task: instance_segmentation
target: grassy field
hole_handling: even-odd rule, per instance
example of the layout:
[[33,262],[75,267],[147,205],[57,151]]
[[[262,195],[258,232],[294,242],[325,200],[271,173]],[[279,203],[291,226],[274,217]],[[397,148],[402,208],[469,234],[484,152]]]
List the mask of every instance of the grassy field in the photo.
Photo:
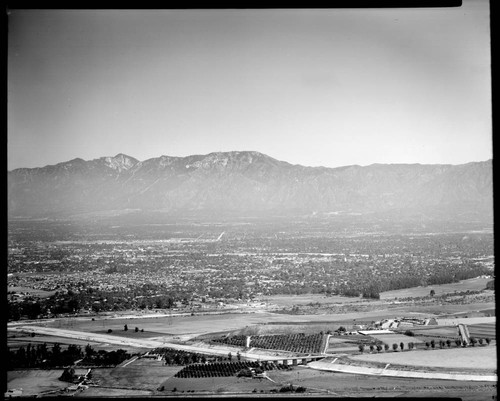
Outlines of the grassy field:
[[440,336],[444,338],[456,338],[459,336],[458,331],[456,327],[440,326],[422,326],[420,327],[412,328],[411,331],[413,331],[416,337],[427,336],[425,335],[434,336]]
[[474,370],[485,369],[493,371],[497,367],[496,348],[494,345],[478,347],[456,348],[397,352],[392,352],[373,354],[362,354],[350,357],[351,359],[372,362],[378,362],[414,366],[450,368],[465,368]]
[[280,389],[279,385],[266,379],[239,378],[235,377],[217,377],[215,378],[198,378],[194,379],[178,378],[170,378],[161,383],[160,387],[164,387],[164,391],[157,391],[156,394],[161,395],[170,395],[190,392],[194,390],[196,392],[209,392],[218,393],[231,392],[252,394],[252,392],[255,388],[259,394],[262,391],[268,392],[273,389]]
[[[252,326],[259,326],[265,331],[271,331],[275,329],[274,325],[267,325],[271,322],[281,326],[290,325],[302,326],[301,330],[308,326],[321,326],[326,330],[330,329],[334,330],[346,322],[351,322],[355,319],[371,321],[388,317],[394,317],[394,312],[381,310],[375,312],[366,312],[342,314],[318,315],[293,315],[269,313],[268,312],[245,314],[240,313],[217,315],[202,315],[182,317],[154,317],[130,319],[109,319],[97,318],[93,321],[89,319],[66,319],[44,323],[48,327],[58,328],[95,333],[100,332],[107,332],[108,329],[112,329],[114,334],[132,336],[138,334],[143,338],[157,337],[162,335],[167,336],[172,336],[189,334],[198,335],[216,332],[221,332],[221,328],[226,329],[226,333]],[[144,333],[134,333],[132,329],[136,327],[144,329]],[[126,323],[129,328],[128,332],[122,331]]]
[[488,395],[488,398],[470,398],[474,400],[491,399],[491,395],[496,393],[496,385],[489,383],[459,382],[427,379],[408,379],[392,377],[359,375],[327,372],[308,368],[297,367],[290,371],[273,371],[269,373],[269,377],[283,384],[290,383],[312,389],[327,391],[335,397],[378,396],[376,397],[419,396],[421,392],[432,393],[434,397],[447,397],[449,390],[464,394],[475,390],[479,390]]
[[33,345],[41,344],[45,343],[49,345],[57,343],[63,346],[72,344],[77,345],[83,348],[89,343],[95,350],[104,350],[109,351],[126,348],[128,352],[132,353],[139,352],[144,352],[148,350],[147,348],[139,348],[114,344],[105,344],[97,342],[87,341],[63,337],[40,335],[36,335],[35,337],[27,336],[20,336],[18,332],[16,332],[15,337],[8,336],[7,341],[7,345],[9,349],[19,349],[21,346],[26,347],[30,343]]
[[183,367],[179,366],[164,366],[163,362],[152,359],[138,359],[129,364],[110,369],[95,369],[93,379],[99,381],[99,385],[103,387],[114,388],[126,388],[132,390],[147,390],[152,391],[156,389],[161,382],[177,373]]
[[397,316],[416,316],[416,314],[426,317],[452,315],[458,314],[463,315],[472,312],[476,312],[487,309],[495,309],[495,300],[484,302],[473,302],[465,304],[439,304],[439,303],[423,305],[412,305],[411,307],[405,306],[391,309],[392,317]]
[[111,397],[119,399],[124,398],[130,397],[135,398],[152,396],[153,392],[152,390],[143,390],[123,388],[97,387],[91,387],[81,392],[77,392],[73,397],[91,398],[89,397],[96,398]]
[[[188,390],[196,390],[202,393],[212,392],[221,395],[225,392],[246,392],[251,396],[253,390],[268,392],[290,383],[303,386],[317,394],[329,392],[330,395],[343,397],[372,395],[383,396],[422,396],[430,394],[434,397],[447,397],[455,394],[468,401],[486,400],[496,393],[496,385],[489,383],[481,383],[418,379],[409,380],[401,378],[366,376],[318,371],[304,367],[297,367],[290,371],[272,371],[267,373],[276,383],[267,380],[228,378],[200,379],[169,379],[181,368],[157,366],[153,360],[141,360],[131,364],[124,368],[104,369],[94,369],[94,379],[99,380],[99,386],[89,388],[74,395],[78,397],[147,397],[151,395],[170,396],[189,395]],[[68,384],[58,380],[62,370],[43,371],[39,370],[8,372],[8,388],[24,388],[23,395],[28,396],[42,392],[66,388]],[[157,390],[161,385],[165,386],[163,391]],[[178,387],[175,393],[171,391],[174,387]]]
[[428,296],[432,288],[435,292],[435,296],[437,296],[450,293],[466,291],[468,290],[473,291],[484,290],[488,282],[492,280],[491,278],[474,278],[472,279],[464,280],[457,283],[453,283],[440,285],[436,285],[421,287],[423,286],[418,287],[382,292],[379,297],[383,300],[388,300],[397,298],[418,297]]
[[[341,304],[352,303],[359,303],[361,298],[351,297],[346,297],[334,295],[330,296],[326,296],[321,294],[303,294],[301,295],[274,295],[257,298],[259,302],[265,302],[276,305],[280,307],[290,307],[296,305],[304,305],[320,303],[321,304],[328,304],[337,303]],[[365,302],[369,302],[371,301],[363,300]]]
[[[431,325],[427,326],[418,326],[411,329],[417,336],[428,335],[432,336],[455,337],[459,337],[457,326],[448,326]],[[467,325],[470,335],[474,337],[480,338],[484,338],[488,337],[491,339],[496,339],[496,327],[495,323],[482,323],[480,324],[473,324]]]
[[412,342],[417,343],[422,341],[420,339],[411,336],[407,336],[403,334],[399,334],[393,333],[395,334],[382,334],[370,335],[370,337],[374,337],[373,338],[381,341],[385,344],[387,344],[392,347],[393,344],[395,343],[399,345],[402,341],[404,343],[406,348],[409,342]]
[[470,325],[468,326],[469,332],[470,335],[477,338],[484,338],[488,337],[491,339],[496,339],[496,325],[494,324],[473,324],[475,325]]
[[[23,396],[30,396],[64,389],[70,386],[72,384],[58,380],[58,379],[64,371],[61,369],[55,369],[51,370],[25,370],[7,371],[7,389],[23,389]],[[76,369],[75,373],[79,375],[86,373],[87,369]]]
[[120,335],[124,334],[133,335],[137,333],[128,333],[123,331],[124,325],[127,324],[129,331],[137,326],[140,329],[144,329],[143,338],[148,336],[155,337],[163,335],[172,336],[184,334],[200,334],[220,331],[222,327],[228,331],[240,329],[251,324],[266,323],[266,314],[237,314],[209,315],[202,315],[182,317],[155,317],[128,319],[114,319],[97,318],[93,321],[90,319],[84,319],[69,321],[48,323],[47,326],[90,332],[107,332],[108,328]]

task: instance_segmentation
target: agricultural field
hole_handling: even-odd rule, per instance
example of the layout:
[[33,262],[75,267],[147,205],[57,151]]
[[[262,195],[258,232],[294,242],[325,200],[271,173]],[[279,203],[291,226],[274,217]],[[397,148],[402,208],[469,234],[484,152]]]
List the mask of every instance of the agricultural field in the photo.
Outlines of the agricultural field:
[[497,369],[496,346],[493,344],[488,346],[481,346],[462,348],[449,348],[429,350],[379,353],[375,354],[363,354],[351,356],[350,359],[362,361],[387,363],[414,366],[449,368],[460,368],[469,369],[474,371],[481,370],[492,370]]
[[346,337],[338,338],[340,337],[330,337],[326,351],[327,354],[342,352],[358,352],[358,345],[355,340],[351,340]]
[[49,336],[37,336],[33,337],[29,336],[22,336],[17,333],[13,335],[8,335],[7,341],[8,349],[15,350],[21,347],[25,347],[30,343],[33,345],[46,343],[47,344],[53,344],[57,343],[61,345],[67,345],[72,344],[77,345],[82,347],[88,344],[95,348],[96,348],[103,344],[96,342],[86,341],[80,340],[61,337]]
[[371,337],[382,342],[383,343],[391,346],[395,343],[399,345],[401,342],[404,343],[406,347],[409,342],[418,343],[423,341],[416,337],[408,336],[401,334],[394,333],[392,334],[372,334],[368,337]]
[[[348,323],[352,324],[356,321],[365,321],[369,322],[386,318],[393,318],[395,315],[393,311],[381,309],[375,312],[362,312],[342,314],[312,315],[292,315],[270,313],[266,312],[246,314],[240,313],[232,313],[216,315],[201,315],[181,317],[111,318],[95,318],[94,322],[90,318],[80,319],[63,319],[55,321],[39,322],[50,327],[95,333],[100,332],[107,332],[110,328],[114,334],[120,335],[124,333],[123,328],[126,323],[130,330],[136,327],[144,330],[143,336],[147,338],[149,332],[151,337],[188,335],[197,336],[221,331],[221,327],[225,329],[224,333],[229,333],[249,327],[258,327],[263,330],[269,330],[276,334],[277,329],[274,325],[283,326],[312,326],[323,325],[326,329],[335,330],[341,325]],[[418,316],[427,317],[428,314],[411,313],[410,316]],[[129,333],[132,337],[135,333]],[[257,334],[253,332],[249,334]]]
[[467,401],[490,400],[497,392],[496,384],[488,383],[449,381],[426,379],[415,379],[409,380],[404,378],[360,375],[341,373],[335,373],[306,368],[299,366],[290,371],[273,371],[268,373],[269,377],[278,382],[299,385],[320,392],[327,392],[335,397],[364,397],[368,396],[387,397],[423,397],[422,399],[438,397],[448,397],[455,396]]
[[[437,338],[435,337],[446,339],[458,338],[459,336],[458,330],[456,326],[424,326],[420,327],[416,327],[411,329],[414,333],[416,338]],[[495,323],[483,323],[479,324],[475,324],[467,325],[471,337],[480,338],[489,338],[493,340],[496,339],[496,328]]]
[[256,324],[265,323],[267,315],[274,315],[272,314],[245,314],[235,313],[233,314],[182,316],[169,317],[167,316],[142,318],[139,316],[136,318],[97,318],[93,321],[90,319],[81,320],[70,322],[64,322],[60,325],[56,322],[47,323],[48,327],[66,328],[79,331],[94,332],[111,330],[122,333],[125,324],[132,329],[137,326],[140,329],[144,329],[144,334],[150,333],[152,338],[163,335],[170,336],[191,334],[198,335],[220,331],[221,327],[225,328],[228,332],[232,330],[238,330],[250,324]]
[[268,393],[272,390],[280,389],[280,385],[266,379],[258,379],[242,377],[238,378],[234,376],[232,377],[225,377],[203,378],[192,379],[182,378],[170,378],[162,382],[157,388],[164,390],[157,390],[154,395],[179,395],[191,392],[200,393],[222,394],[224,393],[237,394],[242,393],[251,395],[254,390],[259,393],[262,392]]
[[[319,353],[323,351],[325,346],[324,339],[324,335],[319,333],[308,335],[303,334],[305,333],[297,333],[295,334],[285,334],[265,335],[251,336],[249,344],[250,348],[255,348],[304,353]],[[211,342],[236,346],[245,347],[246,343],[246,336],[242,335],[238,335],[236,336],[212,338]]]
[[283,365],[281,365],[270,362],[266,362],[260,363],[256,361],[235,361],[233,362],[220,362],[205,364],[200,363],[196,364],[191,364],[183,368],[183,369],[176,373],[174,377],[181,378],[194,378],[221,377],[231,377],[237,375],[242,369],[252,368],[256,369],[259,368],[264,371],[287,368]]
[[471,336],[478,338],[484,338],[488,337],[492,339],[496,339],[496,327],[495,323],[491,324],[485,323],[487,324],[477,324],[469,325],[468,327],[470,336]]
[[420,297],[429,296],[431,289],[435,292],[435,296],[457,292],[468,291],[478,291],[486,289],[486,284],[493,279],[491,278],[485,278],[479,277],[476,278],[465,280],[455,283],[436,285],[422,286],[397,290],[382,292],[380,294],[380,300],[389,300],[397,298]]
[[329,304],[336,303],[340,304],[366,302],[377,302],[373,301],[361,300],[357,297],[348,297],[335,295],[327,296],[320,294],[303,294],[301,295],[267,295],[264,297],[257,297],[256,300],[270,304],[276,305],[278,307],[290,307],[295,305],[322,304]]
[[145,390],[149,391],[153,390],[165,379],[174,375],[183,368],[180,366],[164,366],[163,362],[152,359],[137,359],[129,363],[126,362],[116,368],[102,369],[94,369],[93,380],[99,382],[99,387],[112,388],[122,388],[132,390]]
[[425,317],[436,317],[453,315],[454,316],[458,314],[463,315],[469,313],[476,313],[485,316],[483,312],[478,311],[495,309],[496,305],[494,298],[494,294],[492,291],[491,296],[492,300],[472,302],[461,304],[439,303],[417,304],[419,303],[412,304],[411,307],[407,306],[400,306],[390,309],[390,314],[387,314],[388,317],[403,316],[412,316],[416,317],[420,316]]

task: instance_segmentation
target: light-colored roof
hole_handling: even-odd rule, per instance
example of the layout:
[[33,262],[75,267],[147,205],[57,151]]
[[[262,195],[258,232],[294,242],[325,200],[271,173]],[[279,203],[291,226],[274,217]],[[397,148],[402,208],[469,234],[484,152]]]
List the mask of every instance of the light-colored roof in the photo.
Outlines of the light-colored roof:
[[363,330],[357,332],[363,335],[367,335],[382,334],[394,334],[393,331],[387,330]]

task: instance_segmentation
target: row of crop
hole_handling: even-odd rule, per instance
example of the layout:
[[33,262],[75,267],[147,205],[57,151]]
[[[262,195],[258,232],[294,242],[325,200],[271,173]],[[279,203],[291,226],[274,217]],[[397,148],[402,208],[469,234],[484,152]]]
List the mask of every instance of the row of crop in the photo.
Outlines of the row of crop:
[[193,364],[185,367],[174,375],[174,377],[181,378],[195,378],[218,377],[228,377],[236,375],[241,370],[250,368],[263,370],[262,371],[278,369],[288,369],[287,366],[276,364],[272,362],[241,361],[239,362],[228,362],[204,364]]
[[251,339],[250,346],[258,348],[296,352],[305,353],[317,353],[322,351],[323,339],[323,334],[303,335],[293,335],[273,335],[253,337]]
[[216,343],[235,346],[243,347],[246,346],[246,336],[244,335],[235,335],[233,336],[225,336],[217,338],[212,339],[211,342]]
[[[305,353],[315,353],[320,352],[324,347],[324,337],[323,333],[308,335],[301,333],[294,334],[269,335],[255,336],[251,336],[250,341],[250,347]],[[213,339],[210,342],[243,347],[246,346],[246,336],[242,335],[236,335],[234,336],[226,336]]]
[[229,360],[229,358],[218,356],[207,356],[203,354],[180,350],[164,347],[159,347],[154,349],[149,352],[150,355],[157,355],[161,357],[166,365],[188,365],[194,363],[199,363],[214,362],[226,360]]

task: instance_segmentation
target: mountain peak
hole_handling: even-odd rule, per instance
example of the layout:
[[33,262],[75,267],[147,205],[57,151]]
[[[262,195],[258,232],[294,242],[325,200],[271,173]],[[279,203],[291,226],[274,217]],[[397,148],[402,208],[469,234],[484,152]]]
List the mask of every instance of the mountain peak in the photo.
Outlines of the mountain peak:
[[113,157],[105,157],[101,158],[108,167],[119,172],[129,169],[134,166],[139,162],[135,159],[122,153],[120,153]]

